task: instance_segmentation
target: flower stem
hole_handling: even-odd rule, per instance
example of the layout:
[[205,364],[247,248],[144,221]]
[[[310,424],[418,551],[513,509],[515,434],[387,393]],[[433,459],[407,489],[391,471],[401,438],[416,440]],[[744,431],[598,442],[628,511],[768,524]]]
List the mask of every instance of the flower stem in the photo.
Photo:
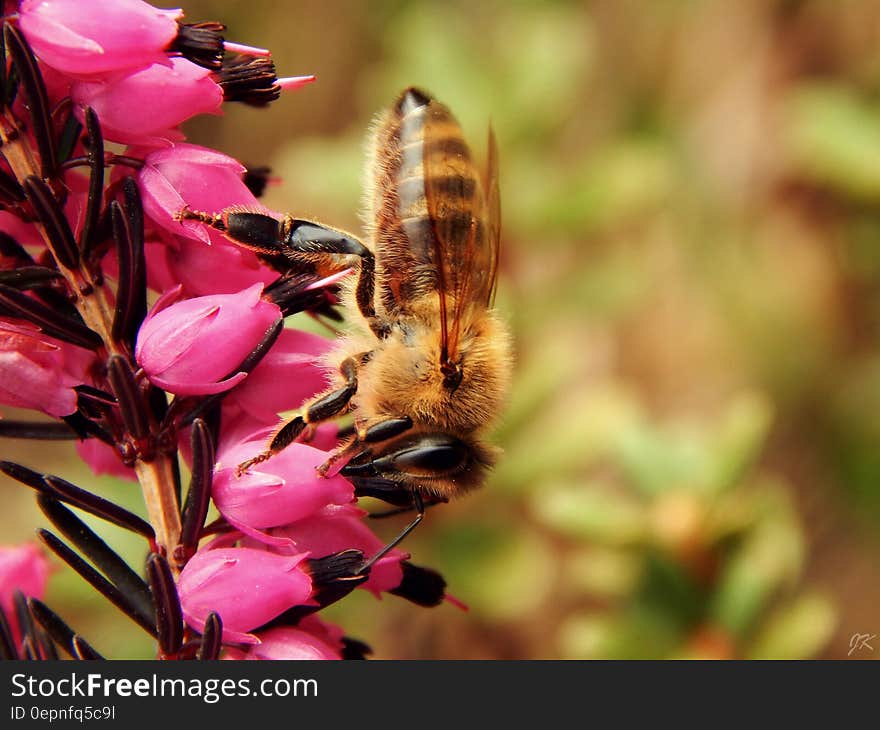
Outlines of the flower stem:
[[180,515],[175,491],[172,465],[169,456],[159,453],[152,461],[136,460],[134,468],[141,486],[147,511],[148,520],[155,530],[157,543],[160,549],[169,559],[172,570],[177,570],[176,563],[172,558],[174,551],[180,540],[181,526]]
[[[144,497],[148,518],[155,532],[159,551],[170,557],[179,543],[181,527],[171,457],[161,452],[153,452],[147,457],[137,454],[134,466]],[[99,335],[104,346],[97,353],[105,359],[114,355],[122,356],[132,363],[132,357],[127,345],[112,336],[114,309],[105,286],[97,281],[86,263],[82,260],[74,267],[67,267],[55,257],[57,268],[67,281],[73,303],[87,326]],[[8,110],[0,116],[0,148],[13,173],[21,184],[31,176],[40,176],[39,167],[27,136],[21,130]],[[38,219],[35,223],[49,250],[53,252],[52,241],[43,224]],[[157,426],[151,418],[150,428],[154,434]],[[129,433],[126,440],[132,440]]]

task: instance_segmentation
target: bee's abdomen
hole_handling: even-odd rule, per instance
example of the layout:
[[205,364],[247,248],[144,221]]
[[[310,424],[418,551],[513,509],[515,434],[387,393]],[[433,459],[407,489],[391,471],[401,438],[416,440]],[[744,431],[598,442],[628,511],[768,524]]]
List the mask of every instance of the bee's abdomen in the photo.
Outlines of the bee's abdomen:
[[460,126],[447,108],[414,88],[403,93],[395,106],[389,126],[389,135],[394,138],[398,152],[396,164],[388,171],[381,210],[395,219],[376,222],[398,234],[402,233],[416,260],[425,263],[433,262],[437,234],[450,241],[466,241],[472,227],[479,224],[477,212],[478,198],[481,194],[479,176]]
[[[440,270],[455,272],[455,262],[466,256],[466,246],[482,240],[484,230],[481,179],[459,125],[447,108],[417,89],[407,89],[377,123],[374,134],[370,217],[379,281],[378,291],[382,305],[390,313],[407,309],[412,301],[435,290],[440,282]],[[444,272],[444,285],[449,287],[454,284]]]

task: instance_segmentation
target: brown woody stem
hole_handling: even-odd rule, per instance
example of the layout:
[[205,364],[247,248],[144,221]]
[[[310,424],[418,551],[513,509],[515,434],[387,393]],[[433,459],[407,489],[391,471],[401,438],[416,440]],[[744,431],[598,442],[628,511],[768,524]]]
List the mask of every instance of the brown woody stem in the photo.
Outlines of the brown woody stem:
[[[159,550],[170,558],[180,541],[181,524],[171,457],[163,452],[155,452],[146,457],[138,455],[134,467],[143,492],[149,521],[154,529]],[[100,336],[104,346],[97,353],[105,358],[118,354],[132,363],[132,357],[127,346],[112,336],[114,309],[104,285],[96,281],[85,262],[71,269],[56,260],[57,267],[68,283],[72,300],[87,326]],[[39,166],[27,138],[9,112],[4,112],[0,118],[0,149],[17,179],[22,184],[31,176],[40,176]],[[52,251],[51,241],[43,225],[37,220],[35,225],[46,242],[48,249]],[[150,426],[153,433],[157,425],[151,420]]]

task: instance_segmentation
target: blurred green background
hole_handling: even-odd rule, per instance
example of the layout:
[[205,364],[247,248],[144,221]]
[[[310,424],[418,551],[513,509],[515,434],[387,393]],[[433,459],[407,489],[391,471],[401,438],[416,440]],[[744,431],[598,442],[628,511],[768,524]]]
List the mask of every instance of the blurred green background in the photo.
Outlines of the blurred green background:
[[[189,139],[272,169],[283,181],[270,189],[265,202],[276,209],[357,230],[364,134],[372,116],[408,84],[423,86],[454,109],[479,154],[490,117],[499,138],[505,235],[498,302],[516,333],[517,373],[512,400],[496,436],[506,455],[482,492],[434,510],[406,545],[415,562],[440,569],[469,613],[447,604],[427,611],[392,597],[350,596],[328,613],[383,658],[653,658],[658,657],[847,658],[853,634],[880,634],[880,5],[862,0],[598,0],[594,2],[458,1],[213,2],[188,0],[188,19],[225,21],[230,39],[272,48],[280,75],[317,74],[318,82],[263,110],[240,107],[189,124]],[[98,649],[112,655],[149,655],[150,647],[123,620],[62,568],[48,598]],[[138,505],[136,487],[87,477],[62,446],[4,442],[1,455],[95,485]],[[4,483],[4,540],[26,539],[39,519],[27,490]],[[375,526],[390,537],[399,527],[386,521]],[[865,647],[851,658],[880,658]],[[101,528],[115,545],[125,537]]]

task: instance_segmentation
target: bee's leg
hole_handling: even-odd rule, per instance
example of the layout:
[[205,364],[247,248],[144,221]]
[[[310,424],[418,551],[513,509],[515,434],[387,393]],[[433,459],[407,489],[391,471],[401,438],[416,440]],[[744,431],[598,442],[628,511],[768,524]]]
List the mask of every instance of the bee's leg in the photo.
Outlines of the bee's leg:
[[398,436],[412,428],[414,422],[407,416],[402,417],[390,417],[374,423],[368,427],[356,429],[356,438],[348,444],[334,452],[318,469],[318,474],[325,477],[340,460],[348,458],[362,450],[363,445],[380,442]]
[[379,560],[399,544],[419,525],[423,518],[425,513],[425,506],[419,490],[413,489],[412,494],[413,505],[417,513],[415,518],[390,542],[381,549],[369,559],[358,569],[357,574],[363,574],[367,571]]
[[362,443],[369,444],[376,443],[390,439],[400,435],[404,433],[413,427],[413,423],[411,418],[406,415],[401,417],[391,417],[375,422],[371,425],[362,429],[358,429],[358,441]]
[[317,254],[356,256],[360,259],[358,284],[355,291],[358,308],[377,337],[384,340],[389,330],[388,326],[376,316],[374,303],[375,275],[375,260],[373,252],[352,235],[320,224],[287,216],[280,220],[263,213],[232,208],[213,214],[184,209],[177,214],[178,219],[200,221],[220,231],[232,241],[261,255],[276,257],[280,255],[295,259],[296,254],[312,255]]
[[340,364],[340,371],[345,380],[345,385],[307,405],[304,412],[286,423],[273,437],[268,449],[238,465],[237,472],[241,474],[252,466],[264,462],[294,442],[307,427],[329,419],[343,412],[356,392],[358,386],[357,371],[359,359],[355,357],[348,357]]
[[386,338],[390,330],[386,323],[376,316],[374,301],[375,279],[375,258],[373,252],[356,238],[348,234],[307,221],[287,217],[281,222],[284,232],[285,253],[315,254],[319,253],[336,255],[357,256],[360,260],[358,283],[355,290],[356,302],[359,310],[368,323],[374,334],[381,339]]
[[235,243],[258,254],[270,256],[278,256],[284,254],[283,222],[267,214],[233,208],[226,209],[215,214],[185,208],[176,214],[175,218],[180,221],[198,221],[219,231]]

